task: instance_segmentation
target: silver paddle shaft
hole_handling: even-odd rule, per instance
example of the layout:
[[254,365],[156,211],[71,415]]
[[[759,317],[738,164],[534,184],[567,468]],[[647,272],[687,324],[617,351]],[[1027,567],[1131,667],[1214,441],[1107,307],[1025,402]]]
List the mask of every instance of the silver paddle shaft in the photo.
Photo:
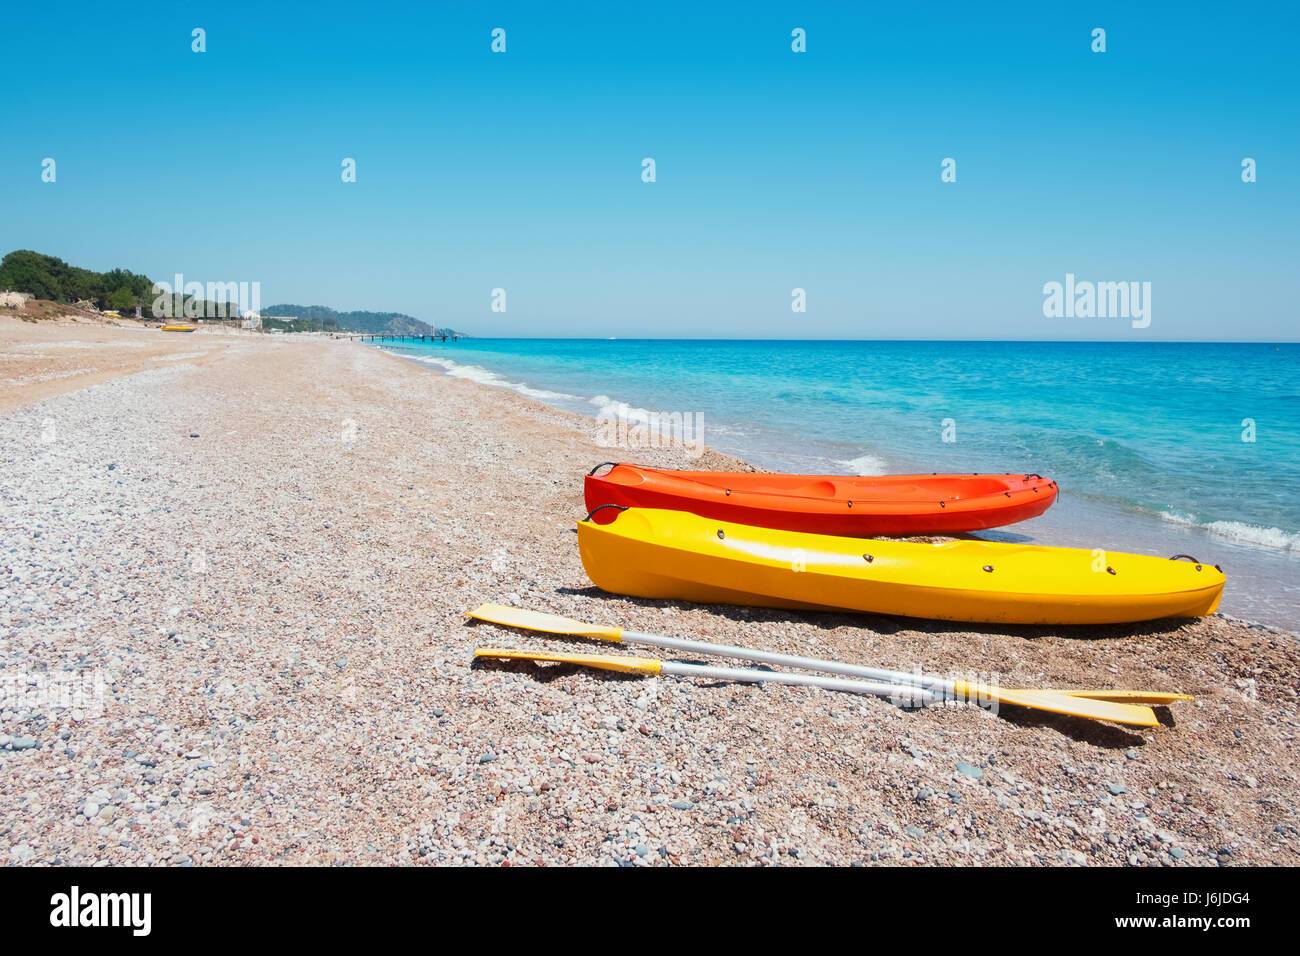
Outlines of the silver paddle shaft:
[[663,648],[746,660],[778,666],[783,666],[823,672],[917,687],[946,699],[955,697],[955,683],[940,677],[868,667],[829,660],[798,656],[728,645],[677,638],[628,630],[623,630],[622,637],[623,642],[635,642]]
[[815,687],[832,690],[888,698],[897,702],[925,706],[940,703],[943,697],[915,685],[872,682],[820,675],[764,671],[751,668],[720,667],[663,660],[660,664],[661,673],[676,676],[751,683],[773,683]]

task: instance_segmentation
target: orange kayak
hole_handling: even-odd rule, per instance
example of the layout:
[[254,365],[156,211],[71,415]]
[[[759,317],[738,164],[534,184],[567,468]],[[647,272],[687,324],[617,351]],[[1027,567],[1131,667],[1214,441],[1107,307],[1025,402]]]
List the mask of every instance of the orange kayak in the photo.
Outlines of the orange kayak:
[[[1055,501],[1058,489],[1055,482],[1035,474],[969,475],[910,475],[863,477],[661,470],[628,464],[603,463],[585,478],[585,501],[590,512],[604,505],[675,510],[756,527],[854,537],[953,534],[1003,526],[1038,516]],[[613,508],[594,515],[596,524],[610,523],[618,512]],[[607,464],[615,466],[602,476],[593,473]]]

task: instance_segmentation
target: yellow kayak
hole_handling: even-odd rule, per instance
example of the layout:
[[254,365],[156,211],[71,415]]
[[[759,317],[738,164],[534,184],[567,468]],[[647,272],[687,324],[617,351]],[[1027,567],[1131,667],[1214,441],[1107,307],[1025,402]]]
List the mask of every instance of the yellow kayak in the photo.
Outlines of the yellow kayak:
[[581,559],[592,582],[605,591],[639,597],[802,609],[866,612],[968,622],[1039,624],[1101,624],[1208,615],[1217,608],[1226,578],[1218,567],[1187,561],[1112,552],[964,540],[930,544],[841,537],[759,528],[703,518],[686,512],[628,508],[608,524],[578,522]]
[[196,326],[188,325],[161,325],[161,331],[168,332],[192,332],[196,330]]

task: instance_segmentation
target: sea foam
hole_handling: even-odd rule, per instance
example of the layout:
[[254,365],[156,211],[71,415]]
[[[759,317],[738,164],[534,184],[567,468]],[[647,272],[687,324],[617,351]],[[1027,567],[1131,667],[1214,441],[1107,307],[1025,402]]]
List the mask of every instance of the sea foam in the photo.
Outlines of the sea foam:
[[877,476],[887,474],[887,462],[882,457],[868,454],[847,460],[837,460],[836,463],[846,468],[853,474],[859,476]]
[[466,379],[490,386],[514,391],[525,396],[544,401],[549,400],[580,400],[580,396],[533,387],[521,382],[512,382],[497,374],[479,366],[462,364],[444,358],[394,353],[423,363],[441,367],[451,376]]
[[1226,540],[1283,551],[1300,551],[1300,534],[1291,533],[1275,527],[1264,527],[1243,522],[1220,520],[1208,522],[1200,522],[1185,514],[1174,512],[1159,512],[1162,519],[1173,524],[1201,529],[1212,535]]
[[590,404],[596,406],[599,410],[596,417],[603,419],[618,419],[637,424],[649,424],[651,420],[651,412],[644,408],[633,406],[626,402],[616,400],[606,395],[599,395],[589,399]]

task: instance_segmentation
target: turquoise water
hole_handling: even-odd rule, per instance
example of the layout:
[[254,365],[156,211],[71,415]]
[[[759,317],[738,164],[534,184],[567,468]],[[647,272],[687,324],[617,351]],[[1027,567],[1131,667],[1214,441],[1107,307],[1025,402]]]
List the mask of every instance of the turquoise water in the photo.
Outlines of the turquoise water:
[[[704,443],[771,468],[794,471],[873,474],[896,472],[1036,472],[1056,478],[1063,489],[1061,503],[1044,517],[1008,530],[1033,540],[1092,546],[1104,532],[1107,547],[1155,553],[1181,543],[1230,574],[1223,610],[1297,629],[1300,621],[1300,344],[926,342],[472,339],[456,344],[384,343],[383,348],[453,374],[517,391],[587,415],[616,414],[621,402],[644,411],[698,415]],[[610,458],[635,459],[634,451],[611,450]]]

